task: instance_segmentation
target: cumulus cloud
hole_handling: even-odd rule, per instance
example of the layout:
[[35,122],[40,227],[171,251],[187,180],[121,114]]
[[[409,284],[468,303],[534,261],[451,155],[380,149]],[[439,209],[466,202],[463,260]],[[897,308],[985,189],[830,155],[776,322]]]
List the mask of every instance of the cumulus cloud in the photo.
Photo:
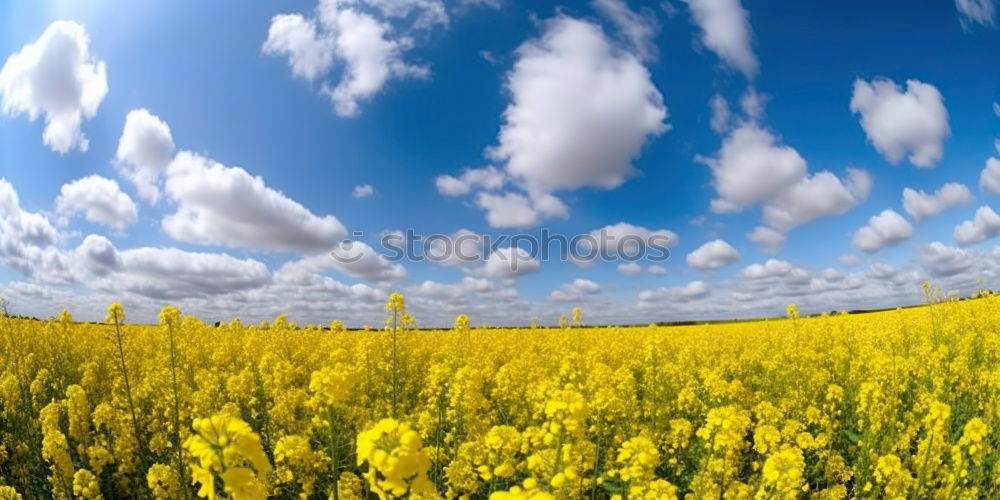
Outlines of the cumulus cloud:
[[448,175],[441,175],[436,178],[436,187],[441,194],[447,196],[458,196],[465,195],[476,189],[481,189],[487,191],[492,191],[500,189],[505,181],[504,173],[492,165],[480,168],[465,169],[459,177]]
[[701,30],[701,43],[715,54],[727,65],[740,71],[749,79],[754,77],[759,69],[758,60],[751,46],[752,36],[748,13],[739,0],[686,0],[691,11],[692,20]]
[[989,205],[983,205],[977,209],[973,219],[964,221],[957,225],[954,229],[953,236],[958,243],[964,246],[978,243],[996,236],[1000,233],[1000,216]]
[[145,247],[126,250],[113,255],[113,247],[100,249],[105,253],[93,253],[94,249],[105,243],[98,240],[85,240],[84,245],[90,245],[88,256],[116,263],[109,267],[110,274],[94,283],[95,288],[113,293],[128,292],[159,300],[170,300],[223,294],[260,287],[270,282],[272,277],[266,266],[261,262],[251,259],[238,259],[227,254],[189,252],[174,248],[161,248]]
[[911,237],[913,230],[912,225],[904,218],[892,209],[886,209],[879,214],[871,217],[866,225],[862,227],[855,233],[852,242],[855,247],[867,253],[874,253],[886,247],[898,244]]
[[928,245],[923,246],[920,250],[920,260],[921,266],[933,276],[937,277],[950,276],[964,271],[970,268],[973,262],[973,257],[968,251],[961,249],[947,246],[940,242],[933,242]]
[[[360,111],[360,103],[370,99],[382,90],[389,80],[394,78],[427,77],[430,70],[425,66],[409,63],[404,60],[404,54],[413,46],[410,37],[396,35],[391,24],[357,8],[354,4],[329,0],[320,1],[315,17],[306,17],[299,14],[281,14],[273,17],[268,32],[268,36],[261,49],[263,54],[287,57],[293,76],[311,82],[320,80],[321,93],[331,99],[339,116],[357,116]],[[388,17],[404,16],[419,3],[434,4],[438,2],[391,2],[371,1]],[[327,79],[334,67],[340,65],[340,79],[335,83]]]
[[122,261],[117,249],[112,242],[103,235],[89,234],[73,252],[74,260],[80,265],[81,269],[94,276],[104,276],[122,268]]
[[777,253],[779,252],[787,237],[785,233],[766,226],[757,226],[751,231],[745,234],[750,241],[760,244],[768,253]]
[[807,174],[806,162],[795,149],[778,143],[776,138],[769,132],[752,123],[744,123],[730,134],[724,141],[721,149],[714,158],[697,158],[711,168],[715,185],[719,198],[712,201],[712,209],[716,212],[733,212],[756,203],[769,200],[798,182]]
[[[842,178],[829,171],[809,173],[806,160],[792,147],[781,143],[780,139],[760,124],[767,97],[750,88],[741,98],[741,106],[745,119],[733,120],[729,118],[728,103],[720,96],[716,95],[709,104],[713,110],[712,129],[725,135],[721,147],[715,155],[707,157],[699,155],[694,159],[710,167],[717,196],[711,201],[710,210],[716,213],[735,213],[755,205],[762,205],[763,224],[746,233],[748,239],[761,245],[766,253],[777,253],[785,242],[788,232],[796,227],[823,217],[841,215],[866,200],[872,188],[872,179],[868,171],[849,166]],[[729,124],[734,121],[736,125],[731,130]]]
[[407,271],[403,265],[390,261],[384,256],[375,251],[371,246],[359,241],[345,241],[339,245],[328,255],[321,254],[303,259],[304,261],[318,266],[322,263],[322,267],[317,267],[316,271],[323,269],[334,269],[352,277],[373,281],[396,281],[406,279],[408,275]]
[[430,280],[426,280],[419,285],[409,289],[420,298],[428,298],[445,300],[439,304],[445,306],[463,304],[463,300],[474,294],[494,298],[509,299],[517,296],[516,290],[512,287],[507,285],[505,280],[495,280],[466,276],[455,283],[443,283]]
[[707,296],[710,291],[708,286],[701,280],[690,281],[687,285],[672,287],[662,287],[654,289],[641,291],[638,296],[641,303],[650,303],[668,301],[676,301],[683,302],[695,300]]
[[92,223],[104,225],[119,231],[136,222],[138,214],[138,209],[130,197],[121,190],[117,182],[97,175],[90,175],[62,186],[55,204],[58,212],[69,215],[78,214],[83,214],[86,220]]
[[995,0],[955,0],[956,7],[960,15],[960,19],[962,26],[968,29],[975,24],[978,24],[991,27],[995,25],[996,17],[996,11]]
[[907,80],[905,91],[891,79],[877,78],[870,82],[859,79],[855,81],[850,106],[852,112],[860,115],[860,122],[869,140],[880,154],[891,164],[898,164],[905,156],[910,163],[919,168],[931,168],[943,157],[943,143],[951,134],[948,118],[948,112],[944,104],[943,96],[935,86],[913,79]]
[[653,275],[661,276],[666,274],[667,270],[663,265],[654,264],[646,267],[646,272]]
[[227,166],[194,153],[182,150],[168,167],[166,193],[177,205],[177,211],[162,218],[163,229],[175,239],[193,243],[278,251],[314,252],[328,250],[346,234],[346,228],[332,215],[317,216],[297,202],[265,184],[261,177],[252,175],[242,168]]
[[605,257],[611,259],[622,257],[635,258],[641,253],[652,253],[654,245],[660,249],[672,248],[678,244],[679,238],[675,232],[665,229],[651,229],[625,222],[620,222],[615,224],[602,227],[589,232],[586,239],[580,239],[577,249],[581,256]]
[[65,257],[56,246],[60,238],[60,234],[44,214],[25,210],[21,206],[18,194],[14,188],[6,179],[0,178],[0,265],[13,269],[26,276],[45,281],[69,281],[68,274],[69,270]]
[[610,189],[622,184],[632,172],[632,160],[638,156],[647,139],[666,132],[667,109],[647,70],[634,55],[615,49],[596,24],[559,15],[546,23],[542,37],[527,41],[517,49],[515,66],[507,75],[505,86],[511,97],[498,138],[498,144],[488,150],[489,156],[498,161],[506,161],[506,171],[532,194],[587,186]]
[[173,157],[175,147],[169,126],[162,120],[145,109],[135,109],[128,113],[118,145],[115,162],[122,174],[134,184],[140,196],[153,203],[157,202],[161,196],[160,179],[165,172]]
[[517,193],[495,194],[480,192],[476,198],[477,205],[487,212],[487,220],[490,226],[496,228],[521,228],[535,226],[539,220],[539,215],[527,197]]
[[262,48],[263,53],[271,55],[285,55],[288,59],[288,64],[294,76],[309,81],[315,80],[329,71],[333,64],[335,52],[335,40],[330,37],[320,36],[316,21],[297,14],[281,14],[273,17],[268,32],[268,36]]
[[82,25],[71,21],[56,21],[49,25],[37,40],[24,46],[8,58],[0,71],[0,91],[3,95],[2,105],[4,113],[10,116],[27,115],[32,122],[40,115],[45,114],[44,144],[62,155],[73,149],[87,151],[89,143],[81,128],[82,121],[95,117],[98,108],[108,90],[105,63],[90,53],[90,38]]
[[717,239],[706,243],[701,246],[687,255],[686,262],[693,268],[701,270],[714,270],[739,260],[741,257],[738,251],[722,239]]
[[282,193],[266,185],[261,176],[253,176],[241,167],[230,167],[191,151],[181,151],[173,156],[174,146],[169,126],[158,117],[143,108],[128,113],[116,156],[116,162],[125,175],[134,182],[141,196],[154,202],[161,197],[161,183],[169,200],[176,204],[176,211],[163,217],[160,224],[168,234],[177,240],[193,243],[274,251],[296,251],[307,253],[329,250],[347,234],[344,226],[332,215],[318,216]]
[[655,15],[647,9],[637,12],[630,9],[624,0],[592,0],[592,4],[597,11],[612,22],[625,40],[630,50],[643,60],[655,60],[658,55],[658,49],[654,41],[659,29]]
[[571,282],[564,284],[558,289],[552,291],[550,295],[550,300],[563,302],[579,300],[588,295],[592,295],[600,293],[601,289],[600,285],[593,281],[580,278],[578,278]]
[[924,219],[935,216],[947,209],[970,203],[973,199],[970,191],[965,185],[958,183],[947,183],[932,194],[928,194],[923,191],[919,191],[909,188],[903,189],[903,206],[906,212],[918,222]]
[[[545,22],[541,37],[526,41],[516,50],[514,66],[506,76],[505,86],[510,98],[496,144],[486,149],[488,158],[503,164],[502,171],[493,166],[466,170],[460,176],[440,175],[435,181],[439,192],[446,196],[460,196],[475,192],[475,205],[486,211],[487,220],[492,227],[532,227],[546,218],[569,216],[569,207],[554,193],[586,187],[613,189],[624,183],[634,170],[632,164],[649,138],[667,132],[667,109],[647,70],[637,55],[612,43],[597,24],[561,15]],[[612,9],[604,13],[614,22],[637,22],[636,18],[615,17],[637,15],[618,0],[597,0],[599,9]]]
[[986,160],[985,166],[980,175],[980,188],[984,191],[994,194],[1000,194],[1000,158],[996,157],[991,157]]
[[770,200],[764,207],[764,220],[772,227],[785,231],[821,217],[842,214],[866,199],[869,193],[871,184],[870,175],[865,171],[849,167],[847,182],[843,181],[829,171],[824,171],[805,177]]
[[482,235],[463,228],[449,235],[435,235],[425,240],[425,255],[429,261],[435,264],[448,267],[457,266],[467,266],[481,262],[485,257],[487,242]]
[[506,247],[497,249],[491,253],[482,269],[483,273],[488,276],[495,277],[510,278],[532,273],[540,270],[540,263],[525,250],[517,247]]
[[626,263],[622,263],[617,266],[618,271],[625,275],[634,276],[638,275],[642,273],[642,266],[635,262],[630,262]]
[[360,199],[369,197],[374,195],[375,191],[373,187],[369,184],[364,184],[362,185],[355,186],[352,192],[352,196],[356,199]]
[[739,275],[743,278],[753,280],[757,280],[781,277],[786,275],[793,270],[793,265],[786,261],[774,259],[769,259],[762,264],[758,263],[752,264],[741,270]]

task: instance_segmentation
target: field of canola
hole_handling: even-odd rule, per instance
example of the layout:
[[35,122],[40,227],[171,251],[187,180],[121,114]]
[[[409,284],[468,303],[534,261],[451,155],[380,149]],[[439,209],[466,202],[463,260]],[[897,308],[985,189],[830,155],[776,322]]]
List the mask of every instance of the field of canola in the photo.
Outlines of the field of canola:
[[696,498],[1000,498],[1000,296],[871,314],[801,318],[756,322],[684,327],[525,329],[476,330],[461,316],[452,330],[415,331],[404,328],[405,301],[395,294],[386,306],[390,327],[377,331],[345,331],[338,322],[323,328],[296,327],[281,317],[263,328],[232,323],[213,328],[168,306],[160,315],[160,326],[131,325],[120,305],[111,305],[105,324],[75,324],[68,313],[47,322],[0,318],[0,499],[29,498],[337,498]]

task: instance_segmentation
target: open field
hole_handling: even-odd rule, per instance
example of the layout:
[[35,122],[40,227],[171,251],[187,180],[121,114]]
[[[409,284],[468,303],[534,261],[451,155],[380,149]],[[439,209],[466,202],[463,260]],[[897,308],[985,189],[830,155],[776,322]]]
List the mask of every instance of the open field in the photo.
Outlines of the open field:
[[[412,331],[404,329],[362,332],[292,327],[280,318],[264,329],[234,323],[215,328],[167,307],[158,326],[129,325],[121,309],[110,307],[107,325],[79,324],[67,317],[47,322],[0,319],[0,469],[0,498],[159,498],[362,497],[623,498],[997,498],[1000,481],[1000,297],[986,298],[880,313],[680,327],[539,329]],[[389,317],[403,318],[403,303],[389,302]]]

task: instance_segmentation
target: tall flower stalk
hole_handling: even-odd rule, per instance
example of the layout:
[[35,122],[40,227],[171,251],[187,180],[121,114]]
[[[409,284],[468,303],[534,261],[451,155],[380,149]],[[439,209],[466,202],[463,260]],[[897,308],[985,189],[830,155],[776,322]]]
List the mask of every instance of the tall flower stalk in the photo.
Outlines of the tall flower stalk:
[[121,302],[115,302],[108,306],[105,323],[111,323],[114,325],[120,364],[125,385],[127,399],[129,406],[134,435],[136,443],[140,450],[140,454],[144,457],[137,418],[124,354],[123,339],[121,333],[121,324],[125,318],[125,312]]
[[[391,360],[391,396],[392,412],[393,418],[398,418],[398,339],[399,321],[400,317],[406,315],[405,300],[403,295],[399,293],[393,293],[388,297],[385,308],[386,312],[391,314],[391,333],[392,337]],[[389,322],[389,318],[387,318],[387,325]]]
[[176,464],[185,498],[189,498],[187,483],[180,437],[180,417],[179,410],[180,402],[176,371],[177,361],[177,352],[175,336],[175,330],[179,327],[181,314],[178,308],[171,306],[166,306],[159,313],[159,323],[166,328],[168,336],[173,399],[173,442],[176,452]]

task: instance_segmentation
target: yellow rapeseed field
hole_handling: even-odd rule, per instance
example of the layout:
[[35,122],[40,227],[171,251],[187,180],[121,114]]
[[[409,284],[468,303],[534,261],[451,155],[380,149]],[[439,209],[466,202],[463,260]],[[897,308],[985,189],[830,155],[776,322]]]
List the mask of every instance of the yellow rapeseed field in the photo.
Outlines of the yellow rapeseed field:
[[388,325],[384,330],[346,331],[338,321],[327,327],[296,327],[281,316],[268,325],[244,326],[238,320],[214,328],[169,306],[161,312],[159,326],[132,325],[120,304],[111,305],[104,324],[76,324],[68,313],[47,322],[0,318],[0,498],[337,498],[695,498],[1000,498],[1000,297],[988,297],[871,314],[800,318],[792,305],[786,320],[677,327],[607,328],[477,329],[461,315],[452,330],[412,331],[402,296],[393,295],[387,305]]

